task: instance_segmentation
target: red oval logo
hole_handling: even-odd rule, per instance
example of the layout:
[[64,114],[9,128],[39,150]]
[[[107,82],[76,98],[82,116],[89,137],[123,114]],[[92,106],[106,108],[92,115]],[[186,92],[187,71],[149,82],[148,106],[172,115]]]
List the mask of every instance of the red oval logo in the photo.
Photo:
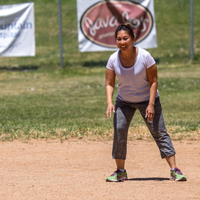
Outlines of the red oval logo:
[[107,2],[109,1],[104,1],[93,5],[84,13],[81,19],[80,24],[81,29],[84,35],[91,41],[99,45],[106,47],[116,48],[115,33],[116,28],[121,24],[130,23],[131,26],[135,34],[136,38],[134,45],[145,39],[150,32],[153,26],[153,21],[152,16],[148,9],[144,7],[139,4],[131,2],[115,1]]

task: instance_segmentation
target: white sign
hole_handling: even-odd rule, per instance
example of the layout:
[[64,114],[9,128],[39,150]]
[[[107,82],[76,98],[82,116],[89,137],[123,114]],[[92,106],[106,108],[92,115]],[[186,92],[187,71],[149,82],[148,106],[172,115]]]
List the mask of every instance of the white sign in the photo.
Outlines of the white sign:
[[157,48],[156,29],[154,10],[154,0],[133,1],[121,0],[77,0],[77,9],[78,29],[78,33],[79,51],[83,52],[90,51],[113,51],[117,50],[115,38],[115,31],[120,24],[130,23],[131,26],[135,34],[136,38],[134,45],[143,48]]
[[29,56],[35,56],[35,36],[34,13],[34,3],[22,3],[24,4],[20,4],[6,5],[0,6],[0,56],[5,57]]

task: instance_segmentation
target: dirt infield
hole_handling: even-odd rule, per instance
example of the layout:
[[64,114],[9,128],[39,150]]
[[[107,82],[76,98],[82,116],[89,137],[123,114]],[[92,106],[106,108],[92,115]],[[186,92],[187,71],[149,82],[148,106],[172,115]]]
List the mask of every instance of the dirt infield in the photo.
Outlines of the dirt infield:
[[111,157],[112,141],[103,142],[85,141],[66,141],[63,143],[57,140],[50,141],[40,140],[25,141],[0,142],[1,159],[0,166],[0,199],[5,200],[83,200],[92,200],[96,199],[101,200],[105,199],[112,200],[139,199],[143,200],[188,199],[200,199],[200,141],[173,141],[177,154],[177,162],[178,166],[187,177],[189,181],[183,182],[177,182],[169,179],[169,167],[166,162],[160,158],[159,152],[155,143],[151,141],[141,141],[137,140],[128,142],[128,152],[126,166],[129,180],[124,182],[114,183],[106,182],[105,178],[111,174],[115,169],[115,165],[114,161]]

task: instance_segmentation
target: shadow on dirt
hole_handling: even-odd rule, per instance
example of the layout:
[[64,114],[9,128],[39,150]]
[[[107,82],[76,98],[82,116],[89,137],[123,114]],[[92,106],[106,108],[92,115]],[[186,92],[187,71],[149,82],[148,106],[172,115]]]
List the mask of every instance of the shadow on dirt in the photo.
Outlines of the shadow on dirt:
[[126,181],[160,181],[171,180],[168,178],[161,178],[154,177],[150,178],[131,178]]

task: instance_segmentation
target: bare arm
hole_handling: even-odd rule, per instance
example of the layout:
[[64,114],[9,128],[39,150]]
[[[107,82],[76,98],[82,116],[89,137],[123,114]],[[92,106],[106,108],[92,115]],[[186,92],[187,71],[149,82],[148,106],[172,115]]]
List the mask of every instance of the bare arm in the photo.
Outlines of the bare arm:
[[112,102],[113,92],[114,92],[115,80],[115,72],[111,70],[107,69],[106,70],[106,91],[107,103],[106,116],[107,118],[111,117],[112,110],[114,112],[115,112],[115,108]]
[[147,68],[146,73],[147,71],[147,75],[150,85],[150,95],[149,104],[146,110],[146,114],[147,120],[148,122],[152,120],[154,117],[155,113],[154,108],[155,100],[157,92],[158,85],[157,78],[157,67],[155,63],[154,65],[149,68]]

